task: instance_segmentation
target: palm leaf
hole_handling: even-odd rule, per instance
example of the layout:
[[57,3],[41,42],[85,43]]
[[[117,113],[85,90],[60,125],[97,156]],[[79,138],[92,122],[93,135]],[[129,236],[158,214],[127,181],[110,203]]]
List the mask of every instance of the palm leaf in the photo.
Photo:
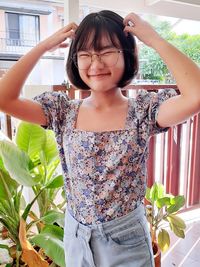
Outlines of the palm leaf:
[[31,166],[31,161],[29,157],[26,153],[22,151],[12,143],[8,141],[0,141],[0,154],[3,160],[4,165],[7,170],[12,178],[16,180],[19,184],[26,186],[32,186],[38,183],[39,178],[34,178],[30,175],[29,168],[30,164]]
[[65,263],[64,246],[63,242],[59,239],[60,238],[55,237],[55,232],[53,235],[49,230],[49,233],[46,229],[46,232],[39,234],[30,240],[33,242],[38,246],[42,248],[47,256],[52,259],[54,263],[61,267],[66,267]]
[[32,160],[36,155],[39,155],[40,151],[43,150],[46,140],[46,134],[44,129],[38,125],[25,122],[21,122],[18,127],[17,133],[16,136],[16,140],[15,140],[18,147],[29,155],[29,156]]

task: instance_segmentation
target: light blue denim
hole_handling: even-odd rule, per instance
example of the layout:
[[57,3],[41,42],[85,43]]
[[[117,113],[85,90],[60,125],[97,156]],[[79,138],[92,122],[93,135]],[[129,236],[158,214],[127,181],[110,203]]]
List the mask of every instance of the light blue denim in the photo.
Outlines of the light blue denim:
[[66,267],[154,267],[153,255],[151,241],[143,204],[140,204],[134,211],[124,216],[105,223],[90,226],[86,226],[80,223],[73,218],[68,211],[66,211],[65,220],[65,230],[64,237],[65,255]]

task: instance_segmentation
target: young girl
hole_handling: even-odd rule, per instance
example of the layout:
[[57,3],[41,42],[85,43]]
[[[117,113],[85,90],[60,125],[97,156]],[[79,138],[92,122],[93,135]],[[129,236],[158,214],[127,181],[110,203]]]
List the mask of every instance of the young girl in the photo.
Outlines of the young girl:
[[[5,112],[15,117],[53,129],[56,135],[65,181],[67,203],[64,240],[66,256],[66,267],[149,267],[154,265],[151,242],[143,205],[142,202],[145,194],[146,180],[146,162],[148,154],[148,144],[150,136],[165,131],[171,126],[179,123],[200,111],[200,70],[194,63],[174,47],[161,38],[149,24],[133,13],[129,14],[125,19],[110,11],[103,11],[86,16],[79,26],[72,23],[63,28],[45,40],[41,42],[15,64],[0,82],[0,109]],[[64,41],[68,38],[72,39],[67,65],[68,76],[74,86],[87,90],[91,89],[91,95],[83,100],[69,100],[65,93],[48,92],[36,97],[35,101],[19,98],[20,91],[27,77],[41,56],[47,51],[55,47],[65,46]],[[142,42],[156,50],[165,62],[175,78],[181,94],[177,97],[174,91],[164,90],[158,94],[143,92],[139,93],[136,99],[130,99],[122,95],[121,88],[130,83],[138,70],[138,64],[137,53],[134,36],[138,37]]]

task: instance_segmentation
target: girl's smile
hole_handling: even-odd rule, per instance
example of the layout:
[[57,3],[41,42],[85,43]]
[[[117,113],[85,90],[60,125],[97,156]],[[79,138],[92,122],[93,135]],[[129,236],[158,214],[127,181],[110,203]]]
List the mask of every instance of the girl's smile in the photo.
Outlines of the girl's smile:
[[[115,88],[113,87],[118,87],[117,85],[122,76],[124,72],[124,59],[123,54],[119,48],[114,47],[110,41],[107,36],[103,36],[102,40],[101,41],[102,47],[103,49],[97,53],[96,51],[90,51],[84,52],[90,54],[88,55],[93,55],[90,64],[87,69],[79,69],[79,73],[81,78],[91,89],[91,90],[98,91],[105,91]],[[107,59],[112,56],[115,60],[114,65],[112,63],[111,65],[112,61],[107,60]],[[105,50],[104,47],[109,47],[111,48]],[[105,55],[105,58],[101,57],[101,55]],[[117,53],[117,51],[119,51],[122,53]],[[107,53],[108,55],[106,59],[106,57]],[[105,64],[108,62],[110,64]],[[82,55],[86,55],[88,54],[84,54]]]

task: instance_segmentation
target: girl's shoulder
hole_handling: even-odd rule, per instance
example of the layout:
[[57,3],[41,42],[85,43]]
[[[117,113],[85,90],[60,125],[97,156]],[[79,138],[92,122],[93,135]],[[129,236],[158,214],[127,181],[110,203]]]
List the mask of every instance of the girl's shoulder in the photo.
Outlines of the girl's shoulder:
[[41,94],[34,97],[34,100],[37,101],[49,103],[48,102],[58,101],[63,100],[61,101],[69,102],[70,100],[68,96],[65,92],[57,91],[46,91],[42,93]]
[[66,92],[59,91],[46,91],[41,94],[34,97],[33,100],[36,101],[41,104],[44,105],[48,106],[51,109],[63,110],[63,108],[66,112],[66,108],[70,110],[76,108],[80,101],[81,100],[75,99],[70,99]]

